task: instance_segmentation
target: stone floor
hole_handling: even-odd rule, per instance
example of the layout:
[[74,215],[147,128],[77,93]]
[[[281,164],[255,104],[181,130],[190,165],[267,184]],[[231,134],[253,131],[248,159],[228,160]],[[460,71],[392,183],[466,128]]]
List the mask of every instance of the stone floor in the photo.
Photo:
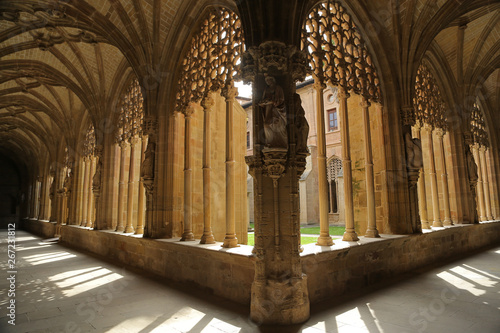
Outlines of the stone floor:
[[16,327],[9,325],[6,310],[9,294],[7,255],[7,232],[0,231],[0,240],[2,244],[0,264],[3,275],[0,279],[0,332],[164,332],[168,333],[185,332],[350,332],[456,332],[500,332],[500,246],[443,266],[426,269],[405,277],[399,282],[387,282],[385,286],[378,286],[359,294],[313,305],[311,318],[304,324],[291,327],[260,327],[249,320],[249,307],[240,305],[211,296],[192,288],[188,289],[133,271],[127,270],[110,263],[20,231],[16,232]]

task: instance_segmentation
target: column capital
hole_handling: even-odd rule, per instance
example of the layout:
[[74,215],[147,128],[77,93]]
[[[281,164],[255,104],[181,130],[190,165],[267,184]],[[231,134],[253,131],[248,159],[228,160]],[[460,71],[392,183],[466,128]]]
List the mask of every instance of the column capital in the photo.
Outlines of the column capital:
[[136,145],[139,141],[139,137],[138,136],[134,136],[129,139],[130,141],[130,145],[131,147]]
[[424,129],[432,133],[433,129],[433,126],[432,125],[428,123],[424,123],[423,128]]
[[211,111],[212,108],[215,104],[215,99],[210,95],[212,94],[209,94],[203,98],[201,102],[202,107],[203,107],[205,112]]
[[340,86],[338,86],[338,93],[337,95],[339,99],[346,99],[350,97],[350,95],[344,87]]
[[191,102],[186,109],[181,112],[184,114],[185,118],[190,118],[193,114],[195,110],[195,108],[194,103]]
[[321,80],[315,77],[314,79],[313,88],[315,90],[322,93],[325,88],[326,88],[326,84]]
[[366,97],[362,97],[362,99],[360,103],[360,106],[363,108],[367,108],[372,105],[371,104],[367,98]]
[[127,149],[127,148],[129,144],[126,140],[121,140],[119,143],[120,148],[123,150]]
[[435,134],[441,139],[442,139],[445,133],[445,132],[442,128],[438,127],[434,129]]
[[227,102],[231,102],[235,100],[236,96],[238,96],[238,90],[235,86],[234,88],[234,84],[231,82],[230,84],[222,89],[222,91],[221,95],[225,98]]
[[420,131],[421,129],[422,127],[423,129],[423,125],[419,119],[418,119],[414,122],[416,123],[412,126],[416,129],[414,130]]
[[482,154],[483,153],[486,151],[486,147],[483,145],[479,145],[479,150]]

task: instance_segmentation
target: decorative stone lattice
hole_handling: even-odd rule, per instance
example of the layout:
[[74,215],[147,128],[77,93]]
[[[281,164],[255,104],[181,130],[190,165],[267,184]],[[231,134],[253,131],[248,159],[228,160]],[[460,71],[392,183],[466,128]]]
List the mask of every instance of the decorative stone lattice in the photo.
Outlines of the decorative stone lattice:
[[85,139],[83,145],[83,155],[84,157],[88,157],[94,155],[94,153],[96,145],[96,141],[94,127],[92,124],[89,127],[85,136]]
[[336,157],[334,157],[328,162],[327,169],[327,178],[329,183],[333,180],[337,180],[339,173],[341,173],[342,169],[342,160]]
[[207,16],[202,22],[197,32],[192,39],[181,66],[181,75],[178,84],[178,89],[176,105],[176,111],[185,112],[191,102],[198,103],[210,92],[225,88],[231,84],[237,72],[241,57],[244,50],[244,42],[241,22],[238,16],[233,12],[223,8],[218,8],[210,11]]
[[342,86],[348,91],[352,91],[365,97],[374,102],[381,102],[380,84],[374,64],[361,35],[351,17],[339,2],[330,0],[318,4],[312,9],[305,22],[302,32],[302,47],[308,51],[308,60],[312,67],[315,79],[323,83],[330,83],[335,86]]
[[418,69],[415,84],[415,96],[413,100],[415,116],[415,119],[420,121],[421,124],[428,124],[435,128],[439,128],[446,130],[447,125],[446,120],[446,108],[440,90],[434,77],[427,67],[425,65],[421,64]]
[[135,78],[120,101],[120,113],[118,121],[118,129],[116,137],[117,142],[126,141],[133,137],[142,135],[144,116],[144,100],[138,80]]
[[470,130],[472,134],[473,143],[477,143],[482,146],[489,147],[489,141],[488,136],[485,125],[484,119],[481,111],[477,103],[474,103],[470,117]]

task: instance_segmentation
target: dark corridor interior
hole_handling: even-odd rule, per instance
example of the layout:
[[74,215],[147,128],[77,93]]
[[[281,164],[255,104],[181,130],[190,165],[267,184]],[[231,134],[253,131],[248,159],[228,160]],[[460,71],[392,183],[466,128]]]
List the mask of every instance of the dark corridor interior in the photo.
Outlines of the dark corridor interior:
[[20,206],[24,195],[21,190],[21,179],[18,167],[16,165],[11,159],[0,153],[0,229],[6,229],[9,223],[15,223],[19,221],[20,213]]

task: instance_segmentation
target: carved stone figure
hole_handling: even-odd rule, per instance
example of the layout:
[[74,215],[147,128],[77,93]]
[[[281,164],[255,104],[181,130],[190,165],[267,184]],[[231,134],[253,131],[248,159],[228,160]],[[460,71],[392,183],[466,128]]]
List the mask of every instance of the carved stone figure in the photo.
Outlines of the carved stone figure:
[[144,152],[145,156],[144,160],[141,165],[141,170],[140,174],[143,179],[150,179],[154,178],[154,173],[155,151],[155,143],[149,140],[146,151]]
[[96,192],[100,191],[101,187],[101,179],[102,167],[102,163],[101,158],[98,158],[98,161],[96,166],[96,170],[92,180],[92,189],[95,193]]
[[266,147],[275,148],[288,148],[288,142],[286,126],[287,125],[285,108],[284,101],[285,103],[284,94],[282,88],[276,84],[276,81],[274,77],[269,76],[265,79],[267,86],[259,105],[263,110],[265,142]]
[[295,121],[297,133],[296,131],[296,145],[297,143],[296,150],[298,152],[308,152],[307,144],[307,140],[309,133],[309,126],[307,120],[305,116],[305,112],[301,104],[301,99],[299,94],[295,93],[294,96],[294,105],[296,112],[296,117]]
[[64,181],[64,185],[63,186],[66,192],[71,192],[72,188],[72,186],[73,172],[70,170]]
[[477,166],[475,162],[472,154],[469,149],[466,149],[466,159],[467,163],[468,171],[469,182],[477,182],[478,178],[478,173]]
[[408,131],[405,135],[405,145],[407,161],[407,170],[419,170],[423,165],[423,161],[421,143],[420,139],[412,138],[410,133]]

